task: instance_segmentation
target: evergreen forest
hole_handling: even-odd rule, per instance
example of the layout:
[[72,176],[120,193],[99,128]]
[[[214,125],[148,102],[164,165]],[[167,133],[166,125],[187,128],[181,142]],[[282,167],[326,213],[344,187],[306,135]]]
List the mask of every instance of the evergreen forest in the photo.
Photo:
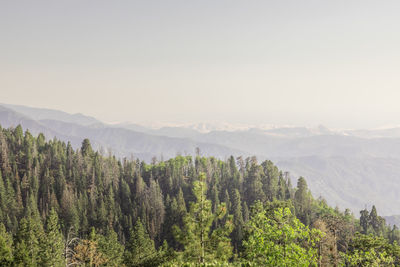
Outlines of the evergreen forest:
[[323,198],[315,198],[311,195],[305,177],[293,178],[289,173],[281,171],[270,161],[258,162],[256,158],[230,157],[225,160],[212,157],[202,157],[199,149],[195,156],[177,156],[167,160],[154,159],[149,163],[133,158],[119,159],[112,155],[94,151],[88,139],[83,140],[80,149],[74,149],[71,144],[54,139],[48,141],[42,133],[35,137],[28,131],[18,127],[8,129],[0,128],[0,266],[355,266],[400,266],[400,232],[396,226],[388,226],[375,207],[362,210],[355,216],[347,209],[331,208]]

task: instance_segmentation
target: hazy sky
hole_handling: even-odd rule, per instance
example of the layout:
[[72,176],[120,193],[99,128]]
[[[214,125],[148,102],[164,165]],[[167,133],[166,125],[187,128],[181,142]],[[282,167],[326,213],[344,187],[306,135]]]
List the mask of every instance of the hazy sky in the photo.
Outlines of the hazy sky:
[[73,113],[79,112],[94,116],[106,121],[146,121],[183,122],[216,121],[307,125],[323,124],[329,127],[375,127],[388,124],[400,124],[400,1],[353,1],[349,0],[319,1],[232,1],[207,0],[157,1],[87,1],[81,0],[35,1],[0,1],[0,102],[58,109]]

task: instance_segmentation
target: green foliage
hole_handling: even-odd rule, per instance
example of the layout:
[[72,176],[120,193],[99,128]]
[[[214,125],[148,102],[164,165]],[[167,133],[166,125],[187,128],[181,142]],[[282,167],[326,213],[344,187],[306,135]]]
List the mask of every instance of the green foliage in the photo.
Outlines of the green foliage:
[[79,240],[78,244],[74,247],[74,251],[72,259],[72,264],[74,265],[91,267],[100,266],[104,266],[109,261],[99,249],[99,244],[98,237],[93,227],[89,237],[89,239],[83,239]]
[[0,266],[11,266],[13,261],[13,242],[11,234],[7,233],[5,227],[1,222],[0,225]]
[[148,234],[140,220],[138,220],[135,225],[132,231],[131,230],[131,235],[125,251],[124,261],[127,266],[152,266],[157,259],[157,252],[154,246],[154,242],[150,238]]
[[[112,156],[103,156],[93,150],[89,140],[85,139],[79,149],[74,150],[70,143],[65,143],[55,139],[46,141],[44,134],[40,134],[35,138],[28,131],[24,134],[21,127],[17,129],[0,129],[1,152],[0,181],[0,220],[15,236],[18,226],[18,221],[33,214],[44,220],[54,208],[57,212],[60,220],[61,232],[65,235],[72,227],[78,236],[86,237],[93,226],[102,234],[112,228],[117,234],[119,240],[124,243],[129,239],[130,230],[139,217],[157,248],[166,240],[170,246],[176,250],[184,249],[182,245],[174,239],[172,227],[176,224],[179,228],[183,228],[183,220],[188,208],[187,203],[196,200],[192,190],[193,181],[197,180],[199,171],[207,172],[207,196],[211,202],[212,212],[217,212],[221,200],[226,201],[226,212],[234,217],[233,247],[237,253],[241,245],[243,222],[248,219],[248,207],[254,200],[275,198],[276,182],[280,173],[271,161],[259,165],[255,158],[243,159],[238,160],[239,169],[233,157],[223,161],[213,158],[181,156],[164,161],[147,164],[138,160],[118,160]],[[288,181],[280,179],[281,190],[288,191]],[[226,218],[222,220],[214,220],[211,229],[226,222]]]
[[228,235],[233,231],[232,219],[230,215],[223,226],[211,231],[211,227],[214,221],[223,219],[226,214],[226,208],[224,203],[218,206],[216,212],[212,214],[211,201],[206,198],[207,187],[205,181],[206,178],[204,173],[200,173],[199,180],[194,182],[193,191],[196,201],[190,204],[190,210],[184,218],[184,225],[182,230],[176,226],[174,228],[176,239],[184,246],[184,250],[181,256],[181,261],[190,263],[191,262],[204,263],[215,259],[218,260],[226,261],[232,256],[232,249]]
[[41,261],[40,255],[41,247],[41,241],[44,234],[42,225],[39,218],[35,216],[33,217],[23,218],[20,223],[16,238],[15,251],[15,264],[18,266],[38,266]]
[[90,140],[88,139],[84,139],[82,143],[81,150],[82,155],[85,156],[89,156],[93,154],[93,150],[91,146]]
[[241,244],[243,237],[244,225],[244,221],[242,211],[242,204],[240,195],[239,190],[235,189],[233,198],[232,202],[233,204],[232,208],[233,218],[233,222],[234,228],[232,234],[231,233],[233,244],[235,244],[235,251],[236,253],[240,251],[241,249]]
[[43,234],[40,244],[40,265],[45,266],[60,266],[64,265],[64,260],[63,256],[64,250],[64,244],[63,239],[58,222],[58,216],[55,210],[52,209],[48,217],[46,225],[46,231],[44,236]]
[[380,216],[378,216],[377,210],[375,206],[373,205],[370,212],[369,213],[367,209],[360,211],[360,219],[361,233],[366,234],[374,234],[380,236],[382,236],[386,234],[391,230],[387,229],[385,219]]
[[323,233],[315,229],[310,229],[302,224],[291,212],[289,208],[278,208],[273,211],[273,216],[271,216],[271,210],[265,209],[261,202],[257,202],[253,207],[251,218],[247,226],[247,238],[243,243],[245,249],[244,254],[246,259],[258,265],[271,266],[316,266],[317,258],[317,251],[316,246]]
[[296,214],[299,218],[301,222],[307,225],[310,225],[312,219],[311,216],[311,209],[312,199],[311,194],[308,189],[308,187],[306,181],[302,176],[298,180],[297,185],[297,189],[294,196],[294,204],[296,212]]
[[115,267],[120,266],[122,265],[123,261],[124,246],[119,242],[117,234],[111,229],[112,230],[108,230],[107,234],[105,236],[101,235],[97,235],[96,238],[98,241],[98,249],[100,253],[102,253],[107,260],[105,264],[105,266],[111,266]]
[[181,263],[183,262],[175,263],[167,263],[160,265],[163,267],[250,267],[257,266],[250,263],[246,264],[235,263],[225,262],[221,262],[214,260],[209,262],[203,263]]
[[384,238],[371,235],[365,235],[356,233],[353,240],[347,253],[342,253],[342,257],[347,267],[348,266],[393,266],[398,265],[399,261],[399,252],[400,248],[395,244],[391,245]]
[[[323,199],[313,200],[305,179],[300,176],[296,188],[292,187],[289,173],[283,173],[270,161],[258,163],[256,157],[222,160],[212,157],[179,156],[165,161],[153,160],[151,164],[137,160],[119,160],[112,155],[104,156],[94,150],[87,138],[78,149],[56,139],[46,141],[44,134],[34,137],[20,126],[13,129],[0,129],[0,266],[54,266],[76,263],[85,266],[207,266],[257,266],[265,264],[296,266],[318,263],[322,266],[339,266],[341,253],[342,264],[355,265],[375,264],[400,266],[400,232],[397,227],[389,228],[375,208],[362,211],[358,222],[348,210],[344,212],[329,207]],[[355,230],[371,235],[362,238],[355,236]],[[257,202],[250,217],[249,207]],[[309,228],[313,227],[325,233],[322,239],[319,231]]]

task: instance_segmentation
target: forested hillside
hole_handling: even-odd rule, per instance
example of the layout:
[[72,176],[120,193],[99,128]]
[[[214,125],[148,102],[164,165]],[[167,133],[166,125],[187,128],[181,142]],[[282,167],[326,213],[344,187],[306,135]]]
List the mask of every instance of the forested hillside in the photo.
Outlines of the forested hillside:
[[258,162],[255,157],[243,158],[231,157],[224,161],[211,157],[202,157],[199,150],[196,157],[180,156],[164,161],[158,161],[155,157],[151,165],[134,158],[120,160],[112,155],[105,155],[93,150],[88,139],[83,140],[81,148],[76,150],[69,144],[55,139],[46,141],[42,133],[36,137],[19,127],[0,130],[0,266],[241,266],[391,266],[400,264],[400,230],[386,226],[385,220],[379,216],[375,207],[370,210],[361,210],[359,221],[348,211],[329,207],[323,199],[313,199],[304,177],[298,178],[294,187],[289,174],[281,171],[270,161]]
[[[382,214],[388,216],[400,214],[400,200],[397,193],[400,189],[400,142],[399,129],[352,131],[334,131],[321,126],[317,128],[291,127],[240,129],[209,126],[200,124],[193,128],[177,127],[166,127],[154,129],[132,124],[105,124],[91,117],[54,110],[0,104],[0,122],[4,128],[20,126],[24,129],[28,129],[35,136],[42,132],[47,139],[55,137],[59,140],[70,143],[74,150],[80,148],[83,139],[88,138],[94,150],[109,151],[118,158],[135,156],[149,164],[153,156],[165,161],[178,155],[195,155],[196,146],[200,148],[203,156],[225,159],[232,155],[246,157],[256,155],[260,161],[267,159],[271,160],[281,169],[290,171],[293,177],[303,176],[307,178],[310,190],[315,197],[323,196],[331,206],[348,207],[354,214],[366,206],[370,209],[374,204]],[[202,125],[208,132],[198,132]]]

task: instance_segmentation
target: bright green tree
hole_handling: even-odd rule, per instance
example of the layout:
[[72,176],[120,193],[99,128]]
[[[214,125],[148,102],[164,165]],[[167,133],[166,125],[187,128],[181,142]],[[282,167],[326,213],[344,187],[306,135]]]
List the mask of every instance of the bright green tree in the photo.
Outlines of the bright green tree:
[[222,219],[226,214],[226,208],[224,203],[218,206],[216,213],[212,213],[212,206],[211,201],[206,198],[207,187],[205,181],[205,174],[200,172],[199,180],[194,182],[193,191],[196,201],[191,203],[189,211],[185,216],[183,230],[176,226],[174,226],[175,235],[178,241],[184,246],[184,250],[182,256],[185,262],[203,263],[215,260],[227,261],[232,256],[232,247],[230,243],[229,235],[233,229],[232,219],[230,215],[223,226],[211,231],[211,227],[214,221]]
[[374,236],[371,234],[367,235],[356,233],[354,237],[346,254],[342,254],[344,261],[346,266],[369,266],[373,267],[388,266],[399,266],[394,262],[398,256],[399,247],[395,243],[394,245],[390,245],[387,240],[381,237]]
[[271,212],[265,209],[261,202],[257,202],[253,207],[251,219],[247,225],[248,237],[243,243],[245,251],[245,258],[250,262],[259,266],[316,266],[317,260],[317,252],[316,245],[322,235],[320,231],[315,229],[311,230],[300,222],[291,212],[289,208],[278,208],[273,211],[273,216],[271,216]]

